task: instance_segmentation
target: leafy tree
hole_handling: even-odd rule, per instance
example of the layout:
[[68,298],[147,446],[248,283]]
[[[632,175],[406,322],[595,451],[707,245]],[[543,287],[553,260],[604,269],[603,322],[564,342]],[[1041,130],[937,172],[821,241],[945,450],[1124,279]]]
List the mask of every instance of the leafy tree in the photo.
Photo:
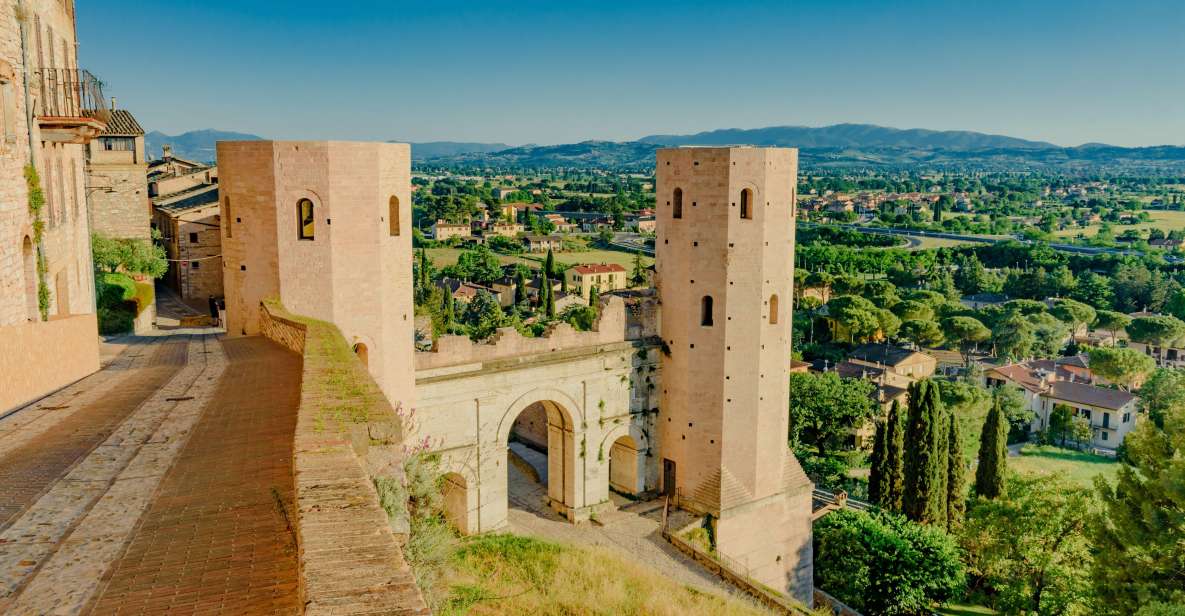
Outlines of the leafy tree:
[[1155,361],[1149,356],[1130,348],[1112,347],[1101,347],[1089,350],[1089,364],[1091,371],[1126,390],[1130,389],[1134,383],[1140,382],[1145,378],[1156,368]]
[[911,522],[899,515],[887,512],[871,513],[846,509],[827,514],[814,524],[816,585],[862,613],[890,615],[929,615],[936,605],[960,596],[965,584],[965,576],[955,540],[940,528],[925,526]]
[[643,263],[641,250],[635,252],[632,271],[630,281],[633,286],[640,286],[646,282],[646,269]]
[[949,413],[949,418],[947,440],[947,475],[945,500],[946,504],[946,522],[948,530],[953,532],[962,525],[965,513],[967,496],[966,475],[966,467],[962,452],[960,431],[958,422],[954,413]]
[[935,321],[927,320],[912,319],[902,322],[899,332],[900,336],[917,346],[930,348],[940,346],[945,339],[942,329]]
[[895,304],[891,309],[898,317],[904,321],[914,320],[931,321],[935,319],[935,311],[929,304],[916,300],[908,299]]
[[1034,327],[1028,318],[1017,312],[1010,312],[992,328],[992,343],[995,349],[995,354],[1014,361],[1030,357],[1037,341]]
[[1005,416],[1003,402],[1000,397],[996,397],[983,426],[981,433],[975,480],[975,493],[983,498],[994,499],[1003,492],[1007,467],[1007,435],[1009,426]]
[[790,375],[790,443],[796,448],[802,445],[814,446],[821,457],[826,457],[831,452],[842,448],[851,441],[851,430],[874,416],[875,407],[872,397],[875,387],[871,382],[859,379],[843,379],[833,372],[820,373],[795,373]]
[[972,317],[956,316],[947,318],[942,321],[942,326],[946,339],[958,346],[963,355],[965,363],[969,363],[969,355],[971,350],[980,343],[989,339],[992,334],[983,323]]
[[1080,302],[1068,299],[1058,299],[1050,312],[1055,317],[1070,327],[1071,331],[1077,331],[1081,326],[1092,324],[1095,320],[1097,312],[1089,306]]
[[888,484],[890,476],[888,469],[888,432],[890,428],[887,421],[877,421],[872,450],[869,458],[870,472],[868,482],[868,498],[871,503],[880,505],[892,491]]
[[482,340],[489,337],[500,327],[504,325],[504,315],[497,299],[489,292],[482,290],[467,304],[463,319],[470,329],[470,337],[474,340]]
[[462,250],[455,265],[445,268],[445,274],[466,280],[488,285],[502,276],[502,270],[498,257],[487,247],[483,245],[470,249]]
[[1035,341],[1033,348],[1034,355],[1041,357],[1055,357],[1059,356],[1069,334],[1068,330],[1065,324],[1049,313],[1040,313],[1029,316],[1029,320],[1034,329]]
[[1125,328],[1133,341],[1153,346],[1160,347],[1158,354],[1158,363],[1163,363],[1164,348],[1185,336],[1185,322],[1171,316],[1162,315],[1158,316],[1142,317],[1133,319],[1132,323]]
[[1185,371],[1177,369],[1157,369],[1139,390],[1141,408],[1157,426],[1164,427],[1165,419],[1174,409],[1185,408]]
[[947,439],[948,428],[938,386],[928,378],[911,384],[909,388],[909,402],[905,440],[907,445],[904,463],[904,485],[902,503],[902,512],[912,520],[925,523],[944,524],[946,515]]
[[455,302],[453,296],[446,290],[442,295],[443,330],[447,332],[451,331],[452,327],[455,322]]
[[593,327],[595,323],[597,315],[596,309],[590,306],[571,305],[558,315],[559,319],[570,324],[578,331],[590,331]]
[[951,273],[948,269],[943,269],[938,273],[931,286],[933,290],[941,294],[949,303],[958,303],[961,298],[961,294],[957,286]]
[[1113,344],[1119,331],[1123,331],[1134,320],[1129,316],[1121,312],[1106,310],[1099,310],[1096,314],[1096,327],[1110,332]]
[[1064,404],[1055,404],[1053,409],[1049,416],[1048,437],[1050,442],[1057,441],[1061,446],[1065,446],[1067,440],[1072,434],[1072,422],[1073,418],[1072,409],[1068,406]]
[[[985,588],[994,608],[1002,613],[1052,615],[1071,614],[1090,615],[1092,588],[1088,566],[1092,559],[1089,542],[1084,531],[1092,513],[1091,491],[1077,486],[1062,476],[1024,476],[1010,475],[999,498],[979,497],[972,502],[961,537],[970,576]],[[1110,578],[1105,585],[1114,586],[1117,580]]]
[[848,274],[836,276],[831,285],[834,293],[838,295],[860,295],[864,288],[865,282],[863,278]]
[[902,322],[899,318],[888,309],[879,308],[874,311],[878,324],[878,329],[885,339],[891,339],[895,338],[900,329]]
[[896,286],[892,283],[886,280],[873,280],[867,282],[864,286],[861,295],[877,306],[883,308],[890,308],[901,301],[897,292]]
[[[149,240],[125,238],[110,238],[102,234],[95,233],[91,235],[92,257],[96,269],[112,273],[122,271],[131,274],[140,274],[159,279],[167,272],[168,266],[166,254],[163,247]],[[155,232],[157,238],[160,232]]]
[[527,285],[527,279],[526,272],[520,268],[516,268],[515,273],[515,305],[525,305],[529,300]]
[[829,316],[833,319],[847,331],[850,342],[867,340],[875,334],[880,326],[880,321],[876,312],[877,308],[870,302],[862,297],[851,295],[842,295],[832,298],[827,305]]
[[544,259],[543,270],[545,278],[555,278],[555,261],[552,249],[549,248]]
[[1014,299],[1007,302],[1003,305],[1006,310],[1015,313],[1028,316],[1043,313],[1047,311],[1047,305],[1043,302],[1030,299]]
[[1114,301],[1114,294],[1110,281],[1105,277],[1090,271],[1086,271],[1080,276],[1074,290],[1068,295],[1073,299],[1093,307],[1097,310],[1105,310],[1110,308]]
[[1167,299],[1164,310],[1170,315],[1181,320],[1185,321],[1185,289],[1178,289]]
[[878,422],[870,464],[871,468],[868,491],[869,501],[889,511],[900,512],[901,498],[903,486],[903,443],[904,429],[901,423],[900,408],[898,402],[894,400],[884,422]]

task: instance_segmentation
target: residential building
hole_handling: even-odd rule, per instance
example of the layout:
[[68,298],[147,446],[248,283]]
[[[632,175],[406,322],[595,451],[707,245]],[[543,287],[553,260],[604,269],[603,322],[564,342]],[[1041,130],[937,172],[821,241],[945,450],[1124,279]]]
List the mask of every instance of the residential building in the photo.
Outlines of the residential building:
[[116,238],[150,239],[152,210],[149,198],[144,143],[144,131],[129,111],[116,108],[113,97],[106,127],[97,138],[87,144],[86,171],[87,189],[90,195],[92,232]]
[[[86,146],[107,128],[109,111],[99,80],[78,65],[74,1],[25,1],[19,9],[7,1],[0,17],[0,192],[0,361],[0,413],[29,402],[98,370],[99,361],[85,160]],[[36,170],[44,202],[39,212],[31,211],[26,171]]]
[[524,232],[524,226],[517,223],[495,222],[487,226],[484,233],[485,237],[499,236],[513,238]]
[[191,161],[173,156],[171,146],[165,145],[162,158],[148,163],[147,178],[149,197],[163,196],[178,193],[201,186],[207,186],[217,183],[217,168],[207,164]]
[[[503,303],[506,298],[502,292],[495,288],[453,278],[444,277],[437,282],[437,286],[448,292],[456,302],[467,304],[484,291],[499,300],[499,305],[506,306],[510,304]],[[509,297],[511,304],[513,301],[513,292]]]
[[656,220],[654,216],[626,216],[625,229],[640,233],[654,233],[656,229]]
[[558,252],[563,250],[563,239],[561,236],[551,235],[544,236],[540,235],[530,235],[523,238],[524,245],[527,251],[532,252],[545,252],[549,250]]
[[609,292],[626,288],[628,284],[627,270],[619,264],[580,264],[568,268],[565,272],[569,290],[580,295],[585,301],[589,300],[591,289],[595,288],[600,292]]
[[519,190],[512,187],[500,187],[492,189],[492,194],[496,199],[500,200],[505,199],[509,197],[513,194]]
[[914,380],[930,377],[937,371],[937,360],[933,357],[924,353],[888,344],[866,344],[858,347],[849,354],[848,360],[853,363],[870,367],[878,368],[882,367],[894,374]]
[[1090,421],[1092,430],[1091,447],[1109,449],[1117,448],[1128,432],[1135,427],[1138,417],[1138,397],[1120,389],[1105,387],[1080,380],[1084,374],[1080,358],[1062,358],[1066,360],[1019,363],[994,368],[985,372],[985,382],[990,388],[1008,384],[1021,388],[1027,408],[1033,411],[1035,416],[1031,428],[1034,433],[1047,429],[1050,424],[1050,416],[1057,405],[1065,405],[1071,408],[1075,417],[1083,417]]
[[555,304],[557,313],[573,306],[588,306],[588,299],[576,293],[560,293],[556,295]]
[[177,293],[187,304],[205,311],[210,296],[221,300],[223,293],[222,235],[218,185],[203,185],[174,194],[153,198],[154,227],[159,230],[170,265],[163,282]]
[[470,224],[461,224],[449,223],[443,220],[437,220],[432,227],[432,237],[437,241],[445,241],[455,237],[467,238],[473,236]]

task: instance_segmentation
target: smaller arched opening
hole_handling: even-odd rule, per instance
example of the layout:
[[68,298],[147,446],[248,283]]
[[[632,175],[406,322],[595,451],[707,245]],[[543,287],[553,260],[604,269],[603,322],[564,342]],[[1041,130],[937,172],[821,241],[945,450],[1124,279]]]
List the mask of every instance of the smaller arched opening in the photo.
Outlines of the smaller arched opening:
[[303,240],[313,240],[315,228],[315,210],[314,203],[309,198],[303,198],[297,201],[298,227],[298,239]]
[[440,486],[441,490],[443,510],[446,520],[462,534],[469,534],[477,530],[470,528],[469,521],[468,487],[465,478],[457,473],[448,473],[442,476]]
[[24,273],[26,313],[27,319],[31,321],[39,321],[38,283],[36,261],[36,253],[31,238],[26,235],[22,243],[22,268]]
[[713,308],[713,298],[707,295],[702,297],[701,302],[701,326],[709,327],[713,325],[714,321]]
[[389,209],[388,213],[389,219],[389,235],[394,237],[401,235],[400,220],[400,202],[397,196],[391,196],[389,200]]
[[541,400],[524,406],[512,422],[507,444],[508,488],[511,505],[539,514],[532,506],[536,503],[546,502],[556,512],[565,512],[573,506],[576,500],[575,482],[576,476],[574,425],[566,408],[553,400]]
[[610,488],[617,492],[629,495],[635,495],[643,490],[640,481],[639,463],[640,459],[637,443],[630,435],[624,435],[615,440],[609,448],[609,480]]
[[229,196],[224,196],[221,212],[221,219],[226,230],[226,238],[233,238],[233,225],[234,221],[232,217],[231,200]]
[[369,363],[368,358],[369,351],[367,345],[360,342],[353,345],[353,351],[363,365],[363,366],[368,368]]
[[679,188],[675,188],[672,197],[672,217],[676,219],[681,219],[683,211],[683,191]]
[[769,300],[769,322],[772,326],[778,324],[779,318],[778,312],[779,308],[779,297],[774,293]]
[[746,188],[741,191],[740,200],[740,217],[743,219],[752,219],[752,214],[753,194],[751,189]]

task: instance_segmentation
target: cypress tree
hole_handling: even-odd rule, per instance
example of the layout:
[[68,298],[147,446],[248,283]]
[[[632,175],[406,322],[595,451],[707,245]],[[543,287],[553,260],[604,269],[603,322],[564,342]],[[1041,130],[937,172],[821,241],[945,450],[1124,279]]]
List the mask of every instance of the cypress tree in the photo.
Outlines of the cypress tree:
[[904,487],[904,432],[899,403],[895,400],[891,406],[887,420],[886,447],[886,455],[885,466],[887,477],[886,486],[887,492],[883,498],[882,507],[895,512],[902,512],[902,498]]
[[524,273],[521,269],[516,270],[515,282],[516,286],[515,291],[515,304],[522,304],[526,302],[528,298],[526,277]]
[[870,458],[870,472],[868,484],[868,494],[870,502],[887,509],[886,502],[892,491],[888,483],[890,479],[888,465],[888,438],[889,424],[887,418],[885,422],[878,422],[876,429],[872,451]]
[[948,450],[946,513],[947,530],[953,532],[962,525],[965,516],[966,506],[966,470],[961,447],[961,436],[957,420],[954,413],[949,413]]
[[552,288],[552,283],[550,278],[544,277],[544,284],[546,288],[546,314],[548,318],[554,318],[556,314],[556,310],[554,292]]
[[552,278],[554,275],[554,271],[555,265],[553,253],[551,248],[549,248],[546,255],[544,263],[544,278]]
[[443,300],[444,308],[444,328],[446,332],[450,331],[455,320],[455,315],[454,300],[451,293],[447,287],[442,290],[444,290]]
[[905,439],[909,444],[904,463],[904,487],[902,497],[902,511],[909,518],[917,522],[930,523],[943,522],[945,518],[946,450],[945,432],[949,429],[943,421],[941,404],[937,386],[928,379],[911,384],[909,388],[909,407]]
[[981,433],[975,481],[975,493],[989,499],[995,499],[1003,492],[1007,465],[1007,423],[1005,419],[1001,400],[997,397],[986,419]]

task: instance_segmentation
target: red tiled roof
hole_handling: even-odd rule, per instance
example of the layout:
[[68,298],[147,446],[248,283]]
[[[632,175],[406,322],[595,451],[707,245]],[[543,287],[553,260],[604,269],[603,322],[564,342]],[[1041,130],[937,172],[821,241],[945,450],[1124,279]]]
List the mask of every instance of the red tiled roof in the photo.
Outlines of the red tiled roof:
[[584,264],[574,266],[570,269],[582,275],[589,274],[594,274],[620,272],[626,272],[625,268],[617,264]]

